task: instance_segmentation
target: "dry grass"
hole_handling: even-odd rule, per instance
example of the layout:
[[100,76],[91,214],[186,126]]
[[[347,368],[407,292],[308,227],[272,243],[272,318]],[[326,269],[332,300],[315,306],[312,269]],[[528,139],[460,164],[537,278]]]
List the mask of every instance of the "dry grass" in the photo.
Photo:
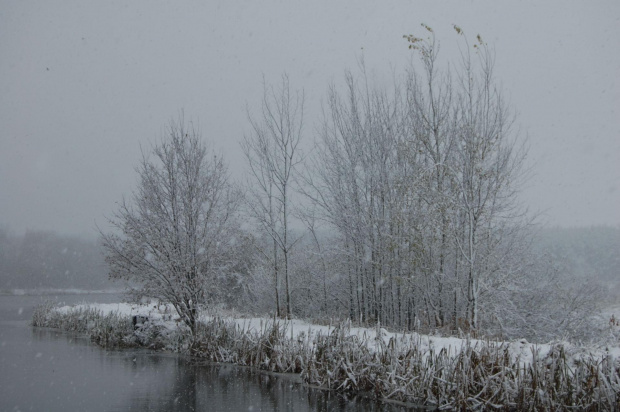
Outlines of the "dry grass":
[[350,323],[344,322],[327,335],[319,334],[311,339],[306,336],[293,339],[286,335],[285,323],[274,320],[265,322],[255,331],[217,317],[199,325],[193,338],[181,330],[170,331],[157,324],[134,330],[130,319],[124,319],[116,314],[105,315],[93,309],[77,309],[60,315],[49,303],[34,310],[33,325],[59,328],[65,330],[88,333],[94,341],[103,346],[146,346],[177,351],[188,351],[193,355],[216,362],[232,363],[274,372],[297,373],[309,384],[349,393],[365,392],[381,398],[435,406],[443,409],[560,410],[620,410],[620,364],[610,356],[599,358],[589,356],[573,362],[560,343],[544,358],[534,349],[531,363],[515,359],[504,344],[490,341],[475,345],[467,343],[458,351],[423,349],[419,341],[407,334],[387,342],[380,338],[373,342],[349,334]]

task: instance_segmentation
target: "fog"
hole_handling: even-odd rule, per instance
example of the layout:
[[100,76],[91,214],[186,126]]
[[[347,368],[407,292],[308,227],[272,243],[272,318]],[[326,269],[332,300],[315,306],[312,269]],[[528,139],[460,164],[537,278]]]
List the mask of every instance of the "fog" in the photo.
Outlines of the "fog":
[[228,159],[233,176],[239,179],[243,166],[238,142],[249,129],[245,108],[258,111],[263,81],[276,82],[283,71],[289,74],[292,87],[306,91],[306,140],[312,141],[329,84],[342,85],[345,69],[356,70],[362,57],[374,78],[389,84],[392,74],[405,70],[412,56],[402,35],[421,33],[420,22],[432,26],[441,44],[444,59],[459,53],[452,24],[458,24],[472,37],[479,33],[496,51],[496,75],[517,112],[521,136],[529,138],[532,175],[521,196],[531,210],[541,212],[541,222],[559,226],[619,225],[620,129],[618,75],[620,71],[620,4],[614,0],[590,4],[558,1],[499,4],[495,2],[391,2],[387,4],[367,1],[350,4],[327,2],[193,2],[175,3],[142,1],[89,4],[65,1],[36,3],[6,2],[0,11],[0,173],[0,226],[21,233],[29,230],[50,230],[73,235],[96,236],[96,229],[115,208],[115,203],[131,193],[136,181],[134,169],[143,148],[162,137],[163,126],[181,111],[200,126],[203,136]]
[[[620,388],[620,207],[620,3],[616,1],[411,1],[170,1],[150,0],[92,2],[72,1],[2,2],[0,8],[0,299],[0,345],[9,351],[0,360],[19,372],[1,375],[0,409],[52,401],[106,407],[95,395],[120,389],[129,409],[218,403],[232,409],[256,405],[289,406],[298,398],[316,409],[321,400],[260,374],[256,390],[239,374],[204,372],[194,359],[237,363],[258,371],[293,373],[305,384],[332,389],[327,396],[343,408],[356,408],[355,394],[443,408],[476,409],[491,405],[520,409],[613,408]],[[108,348],[149,348],[139,352],[97,352],[91,360],[98,365],[71,362],[81,345],[41,326],[89,335],[91,341]],[[19,391],[21,381],[33,382],[32,371],[44,371],[46,390],[28,398]],[[178,385],[173,392],[149,390],[165,383],[160,365],[168,366]],[[192,354],[191,366],[172,354],[152,355],[158,350]],[[54,302],[83,300],[86,306],[59,309]],[[239,397],[239,388],[262,395]],[[119,362],[99,361],[117,353]]]

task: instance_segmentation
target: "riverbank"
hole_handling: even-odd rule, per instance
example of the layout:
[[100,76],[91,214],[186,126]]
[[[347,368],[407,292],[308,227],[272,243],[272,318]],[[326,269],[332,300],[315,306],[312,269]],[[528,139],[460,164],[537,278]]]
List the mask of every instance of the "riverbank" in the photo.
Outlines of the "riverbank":
[[[350,410],[404,412],[405,408],[387,405],[361,397],[344,397],[334,392],[322,391],[303,384],[299,375],[263,373],[254,368],[211,362],[179,353],[149,350],[144,348],[103,350],[82,333],[72,333],[50,328],[34,328],[30,326],[34,308],[47,297],[24,295],[20,296],[0,296],[0,411],[89,411],[93,412],[166,411],[291,411],[298,412]],[[83,299],[98,303],[119,302],[122,298],[117,295],[91,295],[87,297],[79,295],[54,295],[47,298],[68,304],[79,304]]]
[[358,328],[347,322],[336,325],[315,325],[298,320],[284,321],[261,318],[225,317],[218,314],[203,313],[195,336],[191,338],[171,307],[163,305],[100,304],[56,307],[47,304],[36,309],[32,324],[86,333],[96,342],[105,347],[122,347],[143,346],[155,349],[188,353],[215,362],[239,364],[277,373],[296,373],[307,384],[349,393],[368,393],[378,398],[439,407],[477,409],[488,407],[511,409],[557,409],[584,408],[610,410],[620,407],[620,350],[618,346],[602,348],[576,346],[565,342],[537,345],[522,340],[509,342],[429,336],[412,333],[394,333],[381,328]]

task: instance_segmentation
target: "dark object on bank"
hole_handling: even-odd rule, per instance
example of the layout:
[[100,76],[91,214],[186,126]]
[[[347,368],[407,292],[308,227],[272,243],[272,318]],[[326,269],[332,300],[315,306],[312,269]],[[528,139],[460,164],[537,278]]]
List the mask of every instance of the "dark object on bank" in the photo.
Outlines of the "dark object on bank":
[[135,315],[132,317],[132,321],[134,329],[135,330],[143,326],[149,320],[147,316],[137,315]]

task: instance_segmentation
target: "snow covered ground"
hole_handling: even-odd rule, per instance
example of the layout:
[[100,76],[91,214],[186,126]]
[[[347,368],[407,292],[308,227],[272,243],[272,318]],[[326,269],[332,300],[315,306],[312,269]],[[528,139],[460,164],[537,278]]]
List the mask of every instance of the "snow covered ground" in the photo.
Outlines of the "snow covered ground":
[[[585,346],[562,341],[540,344],[530,343],[524,340],[498,341],[392,332],[379,327],[354,327],[348,322],[331,325],[312,324],[301,320],[274,320],[269,318],[245,317],[234,313],[212,310],[200,314],[200,327],[191,335],[170,305],[147,304],[109,303],[56,307],[44,305],[35,311],[32,324],[88,333],[92,340],[103,346],[138,346],[184,352],[212,361],[250,366],[266,371],[299,373],[303,381],[311,385],[352,393],[370,393],[377,398],[456,409],[482,409],[490,405],[518,410],[615,409],[620,405],[620,324],[610,324],[606,344]],[[138,316],[138,325],[132,325],[132,316]]]
[[[388,345],[392,339],[397,344],[414,342],[421,352],[438,353],[443,350],[449,355],[456,356],[467,346],[474,347],[490,346],[496,348],[508,348],[513,362],[518,360],[521,367],[531,364],[534,358],[541,359],[546,357],[558,343],[562,345],[573,362],[586,357],[605,358],[620,362],[620,341],[613,345],[585,346],[575,345],[565,341],[542,344],[528,342],[524,339],[503,342],[499,341],[423,335],[413,332],[400,333],[387,331],[383,328],[350,327],[346,334],[357,336],[373,352],[379,344]],[[61,307],[54,309],[61,313],[82,309],[95,309],[105,314],[115,313],[129,317],[136,315],[148,317],[149,322],[159,324],[171,330],[179,327],[180,319],[171,305],[116,303],[108,304],[86,304]],[[291,340],[307,340],[311,342],[319,334],[325,336],[330,334],[336,326],[312,324],[302,320],[279,320]],[[226,321],[234,322],[241,331],[261,331],[268,327],[272,319],[267,318],[234,316],[219,314],[203,313],[199,319],[206,322],[216,316]],[[620,335],[620,322],[609,327],[615,329],[616,336]],[[620,311],[617,311],[616,319],[620,318]],[[382,338],[377,339],[378,332]]]

